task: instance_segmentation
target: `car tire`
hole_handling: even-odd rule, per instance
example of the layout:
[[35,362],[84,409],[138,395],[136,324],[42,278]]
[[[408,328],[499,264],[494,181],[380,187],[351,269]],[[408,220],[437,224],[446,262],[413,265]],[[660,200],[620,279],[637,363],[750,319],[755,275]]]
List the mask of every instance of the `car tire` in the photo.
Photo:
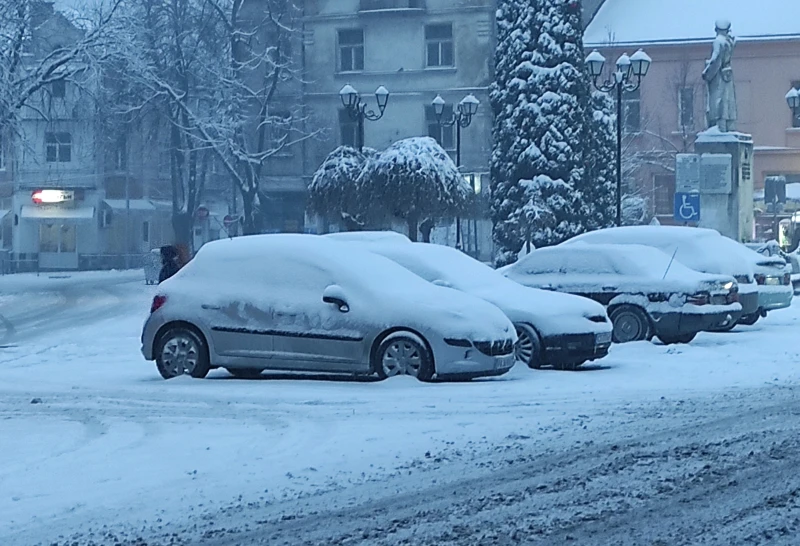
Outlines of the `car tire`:
[[195,378],[204,378],[211,369],[207,344],[197,332],[188,327],[182,326],[171,328],[161,335],[156,345],[155,357],[157,368],[163,378],[168,379],[187,374]]
[[392,333],[382,340],[375,353],[373,364],[374,371],[380,380],[399,375],[411,375],[422,381],[430,381],[435,373],[433,358],[425,342],[417,335],[410,332],[403,331]]
[[541,352],[542,348],[541,340],[537,332],[529,325],[523,323],[519,324],[515,324],[516,332],[518,336],[518,340],[514,348],[515,359],[523,363],[532,369],[540,369],[543,365]]
[[668,335],[657,335],[658,339],[665,345],[678,344],[687,344],[694,340],[696,333],[692,333],[690,334],[679,334],[670,336]]
[[761,317],[761,313],[758,311],[748,315],[744,315],[738,320],[737,324],[743,324],[741,325],[751,326],[755,324]]
[[614,308],[609,313],[609,317],[612,323],[613,329],[613,341],[616,343],[623,343],[648,340],[652,339],[653,335],[653,329],[649,318],[646,312],[642,309],[632,305],[621,305]]
[[252,368],[226,368],[226,371],[231,375],[238,379],[256,379],[260,378],[263,371],[262,369]]

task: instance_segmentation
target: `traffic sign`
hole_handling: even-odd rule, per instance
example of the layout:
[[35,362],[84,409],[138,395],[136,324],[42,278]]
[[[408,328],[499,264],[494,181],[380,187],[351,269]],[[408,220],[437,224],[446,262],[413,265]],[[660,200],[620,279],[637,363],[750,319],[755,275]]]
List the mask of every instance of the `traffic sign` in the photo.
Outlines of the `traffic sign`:
[[674,221],[681,223],[691,222],[695,223],[700,221],[700,195],[696,193],[677,192],[675,195],[674,206]]

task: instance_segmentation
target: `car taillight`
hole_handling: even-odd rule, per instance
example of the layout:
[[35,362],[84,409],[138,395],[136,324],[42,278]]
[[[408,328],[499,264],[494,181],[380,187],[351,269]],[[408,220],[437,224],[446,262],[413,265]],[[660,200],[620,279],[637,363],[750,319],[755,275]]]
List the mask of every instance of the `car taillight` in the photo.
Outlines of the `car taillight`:
[[709,294],[701,293],[691,295],[686,297],[686,303],[696,305],[705,305],[709,303],[710,298]]
[[755,277],[756,283],[759,285],[764,285],[766,282],[766,275],[762,274],[756,274]]
[[150,310],[151,314],[160,309],[166,302],[168,298],[164,295],[156,295],[153,299]]

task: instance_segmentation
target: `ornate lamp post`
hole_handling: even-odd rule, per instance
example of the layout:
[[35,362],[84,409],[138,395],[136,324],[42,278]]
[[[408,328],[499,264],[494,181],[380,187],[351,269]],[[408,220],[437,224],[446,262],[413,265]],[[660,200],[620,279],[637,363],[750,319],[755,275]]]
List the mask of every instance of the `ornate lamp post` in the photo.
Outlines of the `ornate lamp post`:
[[389,91],[383,86],[379,86],[375,92],[378,109],[377,113],[368,108],[356,89],[348,84],[341,89],[339,93],[341,101],[351,118],[358,123],[357,138],[357,148],[362,152],[364,145],[364,124],[365,120],[374,121],[380,120],[383,116],[389,99]]
[[[446,120],[444,117],[444,112],[446,105],[446,101],[438,94],[432,102],[437,123],[441,127],[456,127],[456,166],[461,167],[461,134],[462,128],[466,128],[470,126],[473,118],[477,112],[480,102],[473,94],[468,94],[458,103],[456,111],[451,114]],[[462,248],[460,218],[456,216],[456,245],[458,249]]]
[[596,49],[586,57],[586,62],[595,88],[606,93],[616,91],[616,109],[617,113],[616,128],[616,166],[617,174],[616,197],[616,226],[622,225],[622,125],[623,118],[622,103],[623,92],[633,92],[640,87],[642,79],[647,74],[652,60],[643,50],[640,49],[630,57],[626,54],[621,55],[616,62],[616,70],[601,85],[598,80],[604,71],[605,59]]

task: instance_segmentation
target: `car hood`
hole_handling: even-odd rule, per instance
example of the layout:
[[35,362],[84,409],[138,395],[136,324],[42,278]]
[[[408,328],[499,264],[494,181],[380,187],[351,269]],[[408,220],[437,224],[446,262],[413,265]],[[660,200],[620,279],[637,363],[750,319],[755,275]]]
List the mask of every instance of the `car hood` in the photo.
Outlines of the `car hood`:
[[512,282],[500,289],[496,287],[474,288],[470,293],[492,303],[505,313],[513,323],[529,323],[543,336],[581,333],[598,333],[611,331],[611,326],[604,307],[598,303],[583,297],[526,287]]
[[491,341],[512,339],[516,342],[516,334],[513,325],[507,316],[498,307],[483,299],[454,289],[431,285],[429,290],[387,294],[386,305],[393,322],[426,332],[432,332],[446,338],[468,339],[472,341]]

